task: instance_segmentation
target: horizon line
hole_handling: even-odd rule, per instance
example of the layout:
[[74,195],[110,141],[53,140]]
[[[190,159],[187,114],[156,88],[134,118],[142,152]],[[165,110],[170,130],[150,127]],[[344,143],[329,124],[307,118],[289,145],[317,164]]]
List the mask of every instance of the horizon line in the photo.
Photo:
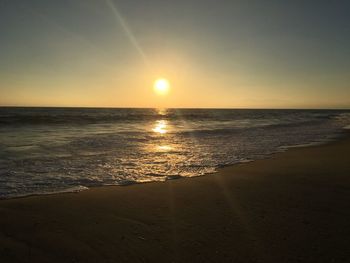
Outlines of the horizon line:
[[135,107],[101,106],[21,106],[9,105],[11,106],[4,105],[0,105],[0,108],[53,108],[82,109],[201,109],[205,110],[206,109],[211,110],[209,109],[216,110],[350,110],[350,107],[336,107],[312,108],[292,107],[288,108],[270,107],[272,108],[266,107],[255,107],[257,108],[251,107],[252,108],[246,107]]

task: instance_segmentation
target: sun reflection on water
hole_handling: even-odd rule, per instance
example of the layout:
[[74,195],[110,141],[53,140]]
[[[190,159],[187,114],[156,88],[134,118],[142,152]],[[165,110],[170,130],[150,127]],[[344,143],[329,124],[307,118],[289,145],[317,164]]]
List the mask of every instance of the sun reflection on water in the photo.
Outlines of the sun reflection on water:
[[158,120],[160,121],[156,121],[155,127],[152,130],[155,132],[160,134],[164,134],[168,132],[168,126],[166,121],[164,120]]
[[168,110],[165,108],[160,108],[156,110],[158,114],[159,115],[163,116],[167,115]]
[[167,152],[173,150],[173,147],[169,145],[160,145],[156,147],[157,149],[158,150],[163,152]]

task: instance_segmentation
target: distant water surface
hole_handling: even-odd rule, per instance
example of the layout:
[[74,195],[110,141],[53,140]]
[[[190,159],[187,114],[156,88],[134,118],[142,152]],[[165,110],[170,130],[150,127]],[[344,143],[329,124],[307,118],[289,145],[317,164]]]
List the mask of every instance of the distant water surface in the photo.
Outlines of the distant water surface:
[[214,172],[219,167],[264,158],[273,153],[293,146],[320,143],[334,139],[342,133],[344,128],[350,126],[350,111],[332,110],[241,110],[187,109],[101,109],[55,108],[0,108],[0,198],[81,190],[93,186],[129,184],[196,176]]

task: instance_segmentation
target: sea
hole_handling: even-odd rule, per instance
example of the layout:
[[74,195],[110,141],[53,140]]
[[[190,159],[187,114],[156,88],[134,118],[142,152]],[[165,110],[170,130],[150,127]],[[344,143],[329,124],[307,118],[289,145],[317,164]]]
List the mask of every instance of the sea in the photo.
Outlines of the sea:
[[267,158],[274,153],[284,151],[291,147],[320,144],[335,140],[344,134],[346,129],[350,128],[350,111],[342,110],[283,110],[229,109],[153,109],[99,108],[0,108],[0,198],[9,198],[33,195],[83,191],[91,187],[111,185],[121,185],[178,179],[184,177],[191,177],[214,173],[220,167]]

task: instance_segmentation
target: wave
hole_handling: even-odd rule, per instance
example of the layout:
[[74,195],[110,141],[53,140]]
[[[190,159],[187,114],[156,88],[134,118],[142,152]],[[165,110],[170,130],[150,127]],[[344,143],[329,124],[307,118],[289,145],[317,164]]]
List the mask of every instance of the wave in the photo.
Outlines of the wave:
[[259,120],[286,121],[294,122],[299,119],[318,119],[316,120],[329,119],[339,115],[344,111],[335,111],[325,110],[321,111],[309,110],[232,110],[219,109],[217,110],[197,109],[171,109],[161,112],[155,109],[101,109],[59,108],[0,108],[0,125],[35,125],[74,124],[78,125],[85,124],[115,123],[124,122],[129,123],[146,121],[155,121],[161,119],[171,121],[176,121],[180,120],[187,121],[206,121],[210,120],[223,122],[227,121],[246,122],[259,122]]

